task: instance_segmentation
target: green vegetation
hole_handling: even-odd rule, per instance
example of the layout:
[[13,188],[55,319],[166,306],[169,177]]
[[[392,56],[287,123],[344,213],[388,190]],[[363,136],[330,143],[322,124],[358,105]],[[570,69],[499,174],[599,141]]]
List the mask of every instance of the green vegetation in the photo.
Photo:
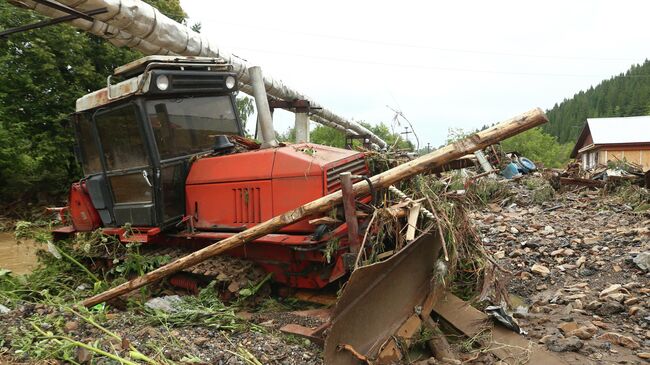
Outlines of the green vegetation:
[[618,116],[636,116],[650,114],[650,61],[646,60],[642,65],[634,65],[627,71],[602,82],[596,86],[590,88],[586,91],[580,91],[571,98],[563,101],[546,112],[551,121],[542,127],[545,132],[557,137],[558,141],[563,144],[575,142],[587,118]]
[[556,137],[548,134],[539,128],[534,128],[505,140],[501,143],[504,151],[509,152],[514,151],[518,152],[523,156],[537,163],[541,163],[546,167],[555,167],[557,168],[564,167],[569,160],[569,155],[573,147],[573,143],[560,144]]
[[[141,57],[141,53],[123,48],[118,48],[104,40],[64,24],[12,35],[7,39],[0,42],[0,137],[0,206],[16,202],[46,202],[60,200],[67,191],[70,182],[80,177],[81,173],[73,153],[73,133],[70,127],[69,116],[74,110],[75,100],[86,93],[105,87],[106,79],[116,67]],[[0,5],[0,28],[5,29],[42,20],[37,13],[20,9],[3,1]],[[185,22],[185,15],[178,0],[145,0],[176,21]],[[246,118],[251,112],[252,102],[244,100],[238,105]]]
[[523,183],[528,189],[532,191],[532,202],[536,204],[540,204],[547,201],[551,200],[555,195],[555,190],[546,179],[539,177],[529,177],[522,181]]
[[[128,311],[120,311],[106,303],[88,309],[76,305],[80,300],[124,281],[121,273],[114,275],[109,271],[93,274],[79,262],[89,262],[84,257],[84,240],[93,239],[99,244],[99,232],[74,240],[57,242],[54,250],[48,223],[17,222],[16,236],[20,239],[31,239],[43,245],[43,251],[39,252],[39,267],[26,276],[14,275],[8,270],[0,270],[0,304],[11,311],[0,320],[0,330],[7,335],[0,338],[0,355],[30,362],[61,360],[66,363],[103,363],[110,358],[110,363],[131,364],[167,364],[188,363],[199,360],[178,335],[171,335],[173,329],[200,327],[218,331],[229,343],[232,350],[224,350],[250,363],[259,363],[247,349],[228,340],[229,334],[246,333],[269,333],[267,329],[237,316],[237,312],[250,306],[257,292],[270,278],[270,274],[258,283],[251,283],[241,290],[237,301],[227,304],[221,301],[216,280],[200,291],[198,295],[180,297],[172,313],[156,310],[143,305],[149,296],[131,295],[127,300]],[[128,270],[137,273],[150,268],[134,246],[127,249]],[[150,290],[158,293],[165,290],[164,286]],[[150,334],[143,338],[135,333],[143,332]]]
[[[341,131],[321,125],[317,125],[310,133],[310,139],[312,143],[327,145],[341,148],[345,147],[345,134]],[[396,149],[407,149],[412,150],[414,147],[410,141],[405,140],[397,133],[392,132],[387,124],[382,122],[378,124],[374,125],[364,122],[360,122],[360,124],[367,128],[385,141],[386,141],[389,146],[395,146]],[[286,133],[279,136],[280,140],[292,141],[295,136],[292,128]],[[356,141],[354,145],[360,145],[360,141]]]
[[614,194],[618,197],[622,204],[626,204],[630,206],[637,212],[645,212],[650,210],[650,193],[647,189],[631,184],[623,184],[619,186],[615,186],[614,190]]

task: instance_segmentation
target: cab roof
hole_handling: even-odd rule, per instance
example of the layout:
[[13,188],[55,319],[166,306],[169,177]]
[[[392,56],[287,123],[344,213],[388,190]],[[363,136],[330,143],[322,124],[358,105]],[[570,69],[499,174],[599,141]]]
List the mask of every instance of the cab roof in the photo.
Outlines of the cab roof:
[[131,77],[143,73],[148,65],[153,63],[177,65],[192,64],[199,66],[227,66],[227,63],[224,59],[216,57],[204,57],[182,56],[154,55],[143,57],[116,68],[114,70],[113,76]]
[[[143,57],[121,66],[115,68],[113,75],[107,79],[108,86],[85,95],[76,100],[76,112],[80,112],[102,106],[114,101],[122,99],[127,97],[144,93],[148,87],[149,73],[144,72],[153,69],[204,69],[208,68],[212,71],[227,71],[231,69],[231,65],[221,58],[211,57],[174,56],[155,55]],[[111,85],[110,82],[112,76],[119,77],[125,80],[118,83]]]

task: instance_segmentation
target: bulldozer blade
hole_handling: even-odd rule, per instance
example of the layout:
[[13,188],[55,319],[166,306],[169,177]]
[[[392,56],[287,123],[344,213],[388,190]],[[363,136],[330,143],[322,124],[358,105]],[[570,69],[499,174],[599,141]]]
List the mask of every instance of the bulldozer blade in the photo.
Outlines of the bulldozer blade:
[[347,365],[358,365],[363,358],[372,359],[376,357],[381,347],[416,310],[416,307],[421,306],[433,287],[434,268],[442,247],[442,241],[436,232],[429,231],[419,237],[396,254],[385,261],[372,264],[355,270],[351,275],[332,314],[331,327],[325,342],[324,357],[326,364]]

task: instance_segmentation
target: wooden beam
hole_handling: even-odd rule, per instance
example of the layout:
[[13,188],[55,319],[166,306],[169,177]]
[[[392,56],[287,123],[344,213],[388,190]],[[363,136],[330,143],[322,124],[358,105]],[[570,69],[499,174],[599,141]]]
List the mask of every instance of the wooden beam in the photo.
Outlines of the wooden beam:
[[352,176],[350,172],[344,172],[340,174],[341,185],[341,189],[343,197],[343,204],[348,233],[348,240],[351,254],[355,254],[358,253],[360,244],[359,237],[358,221],[356,215],[356,209],[355,194],[353,188]]
[[[339,190],[294,209],[272,218],[253,227],[199,250],[139,277],[82,301],[83,306],[92,306],[132,291],[172,274],[195,265],[209,258],[245,244],[253,240],[274,232],[286,226],[297,222],[309,216],[323,214],[342,202],[343,194]],[[455,142],[423,156],[371,177],[371,183],[376,188],[385,188],[399,181],[416,175],[483,148],[547,122],[547,118],[541,109],[537,108]],[[369,193],[369,185],[364,180],[353,184],[354,195],[364,195]]]

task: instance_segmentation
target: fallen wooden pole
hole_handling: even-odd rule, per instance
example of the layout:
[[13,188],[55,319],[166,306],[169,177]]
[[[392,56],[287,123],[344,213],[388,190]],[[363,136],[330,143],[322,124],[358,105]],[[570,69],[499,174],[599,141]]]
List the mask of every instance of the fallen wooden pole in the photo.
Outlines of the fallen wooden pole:
[[[130,281],[82,301],[83,306],[92,306],[127,293],[179,271],[195,265],[209,258],[276,231],[283,227],[297,222],[306,217],[326,212],[342,202],[342,194],[340,190],[291,210],[237,234],[206,247]],[[537,108],[532,110],[432,152],[379,174],[369,178],[375,188],[385,188],[403,179],[419,174],[448,162],[469,154],[544,123],[548,120],[541,109]],[[353,185],[354,195],[361,195],[369,193],[369,186],[364,180]]]
[[359,237],[358,220],[356,214],[356,207],[355,196],[353,188],[352,176],[350,172],[344,172],[339,175],[341,182],[341,191],[343,195],[343,203],[345,219],[348,227],[348,241],[351,253],[356,255],[359,251]]

